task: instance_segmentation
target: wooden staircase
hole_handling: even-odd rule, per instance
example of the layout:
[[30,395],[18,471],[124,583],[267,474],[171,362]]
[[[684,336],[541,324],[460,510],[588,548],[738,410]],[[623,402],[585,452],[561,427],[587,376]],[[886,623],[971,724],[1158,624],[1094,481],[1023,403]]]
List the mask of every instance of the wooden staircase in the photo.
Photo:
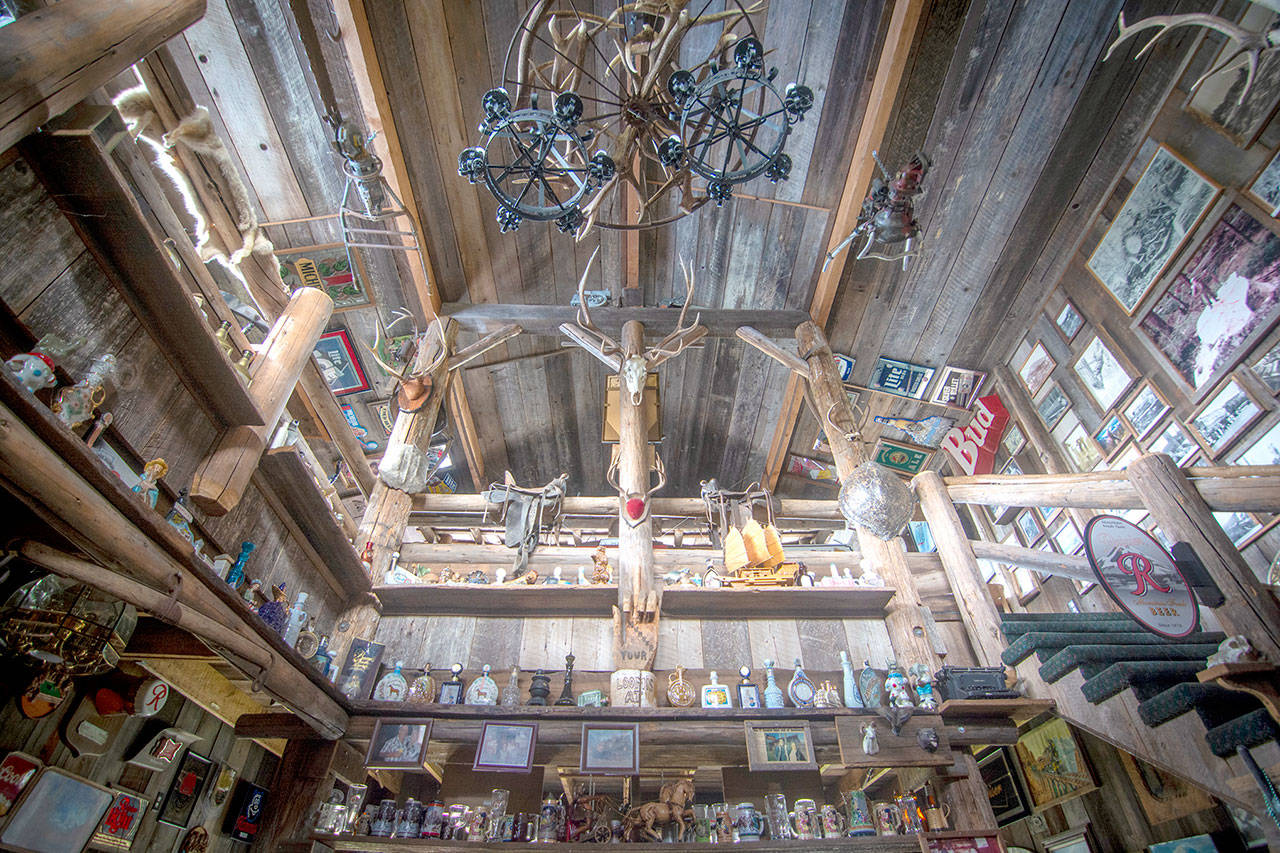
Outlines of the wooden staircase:
[[1001,628],[1009,644],[1002,654],[1003,663],[1016,668],[1028,696],[1055,699],[1060,717],[1154,765],[1196,783],[1215,796],[1261,813],[1261,797],[1235,752],[1237,744],[1251,748],[1258,763],[1274,775],[1280,771],[1280,728],[1252,696],[1197,682],[1196,675],[1226,635],[1215,632],[1196,633],[1178,641],[1164,641],[1148,633],[1134,630],[1134,623],[1126,615],[1109,613],[1019,613],[1002,615]]

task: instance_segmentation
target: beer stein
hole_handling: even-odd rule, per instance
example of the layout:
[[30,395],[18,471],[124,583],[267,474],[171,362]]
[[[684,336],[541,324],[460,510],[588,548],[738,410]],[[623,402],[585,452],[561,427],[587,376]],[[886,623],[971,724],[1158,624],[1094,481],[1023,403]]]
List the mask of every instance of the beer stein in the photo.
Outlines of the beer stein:
[[844,821],[837,806],[830,804],[824,804],[820,810],[820,814],[823,837],[830,839],[843,837]]
[[908,834],[917,834],[924,830],[922,812],[915,796],[911,795],[899,795],[894,799],[899,810],[901,825],[901,832]]
[[378,837],[390,837],[394,829],[397,809],[394,799],[383,799],[375,813],[371,828],[371,835]]
[[773,840],[786,840],[792,837],[786,799],[785,795],[777,792],[766,796],[768,822],[771,836]]
[[695,841],[699,843],[706,843],[710,841],[712,832],[713,813],[710,805],[694,803],[692,807],[694,818],[694,825]]
[[897,805],[890,802],[878,802],[873,805],[873,817],[878,835],[898,835],[902,822],[901,813]]
[[410,797],[398,816],[393,836],[399,838],[419,838],[421,833],[424,811],[422,803]]
[[711,807],[714,814],[714,835],[717,843],[731,843],[733,839],[733,824],[727,803],[716,803]]
[[950,806],[944,803],[925,809],[925,821],[929,831],[945,831],[949,829],[949,819],[951,811]]
[[795,803],[795,808],[792,818],[792,824],[791,828],[795,838],[802,840],[811,840],[818,837],[818,824],[817,809],[815,801],[811,799],[797,799]]
[[764,821],[757,811],[755,805],[749,802],[739,803],[735,808],[734,826],[739,842],[750,842],[759,841],[763,830]]
[[425,808],[423,818],[420,837],[427,838],[440,838],[443,833],[443,828],[445,820],[445,811],[443,802],[437,799],[429,802]]
[[565,819],[565,809],[558,798],[548,798],[543,801],[540,812],[540,817],[538,825],[537,840],[541,842],[558,842]]
[[865,793],[859,789],[850,790],[845,796],[847,808],[847,833],[852,837],[868,836],[877,834],[873,821],[871,809],[868,803]]

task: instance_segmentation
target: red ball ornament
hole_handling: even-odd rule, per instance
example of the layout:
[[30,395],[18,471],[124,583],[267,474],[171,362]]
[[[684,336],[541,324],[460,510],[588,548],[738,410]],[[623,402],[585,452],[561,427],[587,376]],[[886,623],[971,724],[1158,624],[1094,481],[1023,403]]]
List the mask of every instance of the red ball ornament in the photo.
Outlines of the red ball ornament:
[[629,498],[625,504],[625,509],[629,517],[633,520],[639,520],[644,515],[645,509],[645,504],[643,499],[639,498]]

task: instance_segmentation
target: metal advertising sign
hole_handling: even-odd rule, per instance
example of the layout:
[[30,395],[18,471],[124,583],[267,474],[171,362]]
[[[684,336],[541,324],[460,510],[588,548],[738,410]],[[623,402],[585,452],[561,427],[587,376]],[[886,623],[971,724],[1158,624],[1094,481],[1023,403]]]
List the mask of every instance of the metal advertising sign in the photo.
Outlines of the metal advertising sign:
[[1169,552],[1145,531],[1133,524],[1117,517],[1104,515],[1092,518],[1085,529],[1086,553],[1098,582],[1125,612],[1146,630],[1169,639],[1186,637],[1198,628],[1198,607],[1193,591]]

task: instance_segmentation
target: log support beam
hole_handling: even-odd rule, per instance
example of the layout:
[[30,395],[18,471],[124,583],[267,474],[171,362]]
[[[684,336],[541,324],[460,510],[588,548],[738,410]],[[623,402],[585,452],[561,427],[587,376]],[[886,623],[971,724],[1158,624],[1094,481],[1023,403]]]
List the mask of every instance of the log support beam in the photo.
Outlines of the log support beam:
[[255,848],[261,850],[278,850],[285,841],[304,838],[308,831],[308,818],[312,809],[321,797],[327,795],[332,786],[331,766],[338,751],[339,742],[314,739],[291,739],[285,748],[270,789],[271,807],[267,809],[255,843]]

